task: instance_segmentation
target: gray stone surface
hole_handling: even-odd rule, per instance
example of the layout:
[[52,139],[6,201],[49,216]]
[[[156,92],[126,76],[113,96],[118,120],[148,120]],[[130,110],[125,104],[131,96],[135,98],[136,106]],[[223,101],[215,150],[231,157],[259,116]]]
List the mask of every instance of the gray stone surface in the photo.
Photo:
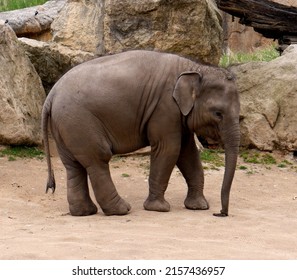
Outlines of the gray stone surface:
[[292,45],[286,49],[282,56],[269,62],[252,62],[232,67],[232,71],[237,75],[237,82],[241,100],[241,115],[242,145],[247,146],[252,146],[262,150],[272,150],[276,148],[292,151],[297,150],[297,116],[296,112],[297,108],[297,45]]
[[21,45],[12,29],[7,25],[0,24],[0,101],[0,144],[18,145],[22,144],[26,145],[41,144],[41,139],[40,124],[42,107],[45,97],[45,93],[39,77]]

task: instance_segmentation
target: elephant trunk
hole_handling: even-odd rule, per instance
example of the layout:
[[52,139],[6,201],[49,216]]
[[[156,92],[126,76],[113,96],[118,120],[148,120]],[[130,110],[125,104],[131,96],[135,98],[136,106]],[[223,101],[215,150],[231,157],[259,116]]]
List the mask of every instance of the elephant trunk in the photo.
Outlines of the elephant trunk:
[[218,213],[213,215],[223,217],[228,216],[230,191],[236,168],[237,160],[239,151],[240,137],[239,123],[237,122],[227,129],[222,129],[222,139],[224,143],[225,149],[225,170],[223,182],[221,190],[221,198],[222,210]]

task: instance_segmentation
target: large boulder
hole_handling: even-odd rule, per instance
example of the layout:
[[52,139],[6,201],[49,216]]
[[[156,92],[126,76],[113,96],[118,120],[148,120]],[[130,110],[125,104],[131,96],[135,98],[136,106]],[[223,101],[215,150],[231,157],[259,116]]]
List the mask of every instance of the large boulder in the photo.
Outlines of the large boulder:
[[104,52],[104,39],[103,28],[104,8],[106,4],[101,0],[68,0],[65,6],[54,21],[51,26],[53,37],[53,41],[59,43],[72,49],[81,50],[87,52],[91,52],[98,55],[102,55]]
[[20,145],[21,144],[30,145],[41,144],[41,139],[40,124],[42,105],[45,98],[45,93],[38,75],[34,67],[26,55],[24,50],[20,44],[14,32],[9,25],[0,22],[0,99],[0,144]]
[[19,41],[23,46],[28,56],[33,64],[43,83],[43,85],[47,92],[50,90],[53,85],[62,75],[73,67],[81,63],[91,59],[95,57],[93,53],[86,52],[79,50],[74,50],[62,45],[53,42],[49,43],[27,38],[20,38]]
[[261,150],[272,150],[276,148],[291,151],[297,150],[297,128],[296,130],[297,116],[296,112],[297,104],[297,45],[292,45],[286,49],[282,56],[270,62],[252,62],[232,67],[232,71],[237,75],[237,82],[241,100],[241,129],[242,135],[241,145],[255,147]]
[[114,0],[106,0],[105,5],[104,32],[104,39],[106,52],[118,52],[129,49],[152,49],[181,54],[182,55],[200,59],[206,62],[218,64],[221,55],[222,35],[221,18],[212,0],[185,0],[175,1],[153,0],[141,0],[137,1],[131,0],[118,1]]
[[204,61],[217,64],[221,55],[222,36],[221,17],[213,0],[182,0],[178,1],[160,0],[125,0],[121,1],[111,0],[69,0],[52,24],[53,36],[53,41],[64,45],[72,49],[78,49],[100,55],[119,52],[130,49],[152,49],[175,53],[200,59]]

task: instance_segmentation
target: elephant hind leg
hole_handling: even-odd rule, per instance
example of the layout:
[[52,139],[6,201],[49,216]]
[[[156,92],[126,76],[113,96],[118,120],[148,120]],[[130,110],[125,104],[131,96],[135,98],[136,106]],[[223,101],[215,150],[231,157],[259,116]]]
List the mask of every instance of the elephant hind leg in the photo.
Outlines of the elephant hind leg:
[[69,204],[69,208],[71,215],[76,216],[83,216],[92,215],[97,213],[97,207],[90,198],[88,185],[87,174],[86,169],[78,162],[65,155],[65,151],[61,152],[59,151],[60,156],[64,165],[66,169],[67,177],[67,199]]
[[100,161],[95,164],[91,166],[87,169],[91,182],[94,192],[96,199],[103,211],[105,215],[109,216],[110,215],[124,215],[128,213],[131,208],[130,204],[120,197],[112,181],[110,174],[109,167],[108,163]]

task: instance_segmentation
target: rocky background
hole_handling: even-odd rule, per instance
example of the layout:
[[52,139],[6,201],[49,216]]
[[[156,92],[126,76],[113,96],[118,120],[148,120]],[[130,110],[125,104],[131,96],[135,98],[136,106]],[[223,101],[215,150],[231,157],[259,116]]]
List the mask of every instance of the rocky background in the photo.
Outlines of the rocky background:
[[[223,23],[224,35],[223,33],[224,40],[223,47],[225,52],[250,52],[258,48],[266,45],[270,45],[273,41],[264,37],[263,35],[256,32],[254,30],[252,27],[246,26],[239,23],[239,18],[235,18],[228,14],[223,13]],[[297,0],[271,0],[274,2],[289,6],[297,7]]]
[[232,71],[236,74],[237,78],[238,89],[240,93],[241,103],[241,145],[247,147],[255,147],[261,150],[271,151],[277,149],[292,151],[297,150],[297,117],[296,113],[297,103],[297,45],[291,45],[285,51],[283,55],[270,62],[253,62],[231,67]]
[[[214,0],[182,0],[178,1],[164,0],[67,0],[52,0],[41,6],[15,11],[0,13],[0,95],[1,109],[0,116],[0,144],[41,144],[40,121],[41,110],[46,94],[55,82],[71,67],[95,57],[131,49],[140,49],[157,50],[174,53],[217,65],[222,54],[224,45],[226,50],[237,50],[239,45],[245,46],[244,50],[252,50],[260,45],[271,43],[255,33],[244,33],[240,40],[228,39],[226,45],[226,34],[232,34],[234,28],[225,15],[218,10]],[[297,150],[297,135],[295,109],[297,105],[297,87],[296,83],[297,71],[297,47],[292,46],[279,58],[267,63],[251,63],[231,67],[238,77],[237,81],[240,94],[242,107],[241,111],[242,145],[246,147],[255,147],[262,150],[284,149],[290,151]],[[297,4],[296,0],[289,4]]]

